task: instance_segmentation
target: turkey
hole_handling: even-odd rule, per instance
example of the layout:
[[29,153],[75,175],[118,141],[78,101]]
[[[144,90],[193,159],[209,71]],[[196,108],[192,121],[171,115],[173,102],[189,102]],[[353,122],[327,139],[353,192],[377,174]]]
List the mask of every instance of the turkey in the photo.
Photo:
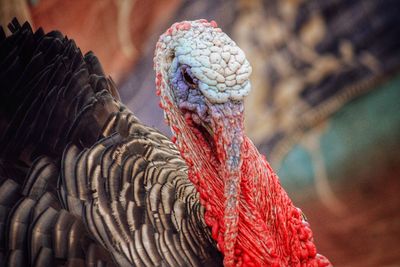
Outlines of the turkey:
[[120,101],[116,87],[111,78],[106,77],[97,58],[90,52],[83,56],[74,42],[56,31],[46,33],[40,28],[34,33],[28,23],[21,25],[14,19],[8,26],[12,34],[6,37],[4,30],[0,29],[0,135],[0,266],[330,266],[330,262],[316,251],[310,227],[300,209],[296,208],[280,185],[278,177],[243,132],[243,98],[249,93],[251,68],[242,50],[212,21],[201,20],[176,23],[161,36],[157,45],[154,59],[157,93],[174,136],[171,140],[153,128],[143,125]]

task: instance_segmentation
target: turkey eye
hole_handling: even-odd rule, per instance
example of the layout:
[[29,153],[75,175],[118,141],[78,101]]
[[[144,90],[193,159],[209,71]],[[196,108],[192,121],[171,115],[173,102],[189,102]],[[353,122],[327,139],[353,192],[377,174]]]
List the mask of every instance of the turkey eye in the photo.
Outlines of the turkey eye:
[[188,85],[192,88],[193,88],[197,85],[196,84],[192,77],[188,72],[188,68],[182,68],[182,73],[183,77]]

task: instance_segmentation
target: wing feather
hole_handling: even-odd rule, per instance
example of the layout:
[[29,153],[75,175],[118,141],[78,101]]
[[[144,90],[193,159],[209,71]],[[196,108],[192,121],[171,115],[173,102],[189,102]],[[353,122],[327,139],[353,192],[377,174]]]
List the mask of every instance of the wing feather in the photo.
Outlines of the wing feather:
[[56,31],[45,33],[41,28],[34,33],[27,22],[21,26],[15,19],[10,26],[12,34],[6,38],[0,30],[0,144],[0,265],[23,266],[179,266],[200,266],[204,262],[221,264],[221,256],[217,251],[204,222],[197,193],[187,176],[187,168],[177,149],[169,139],[153,128],[143,125],[120,101],[117,89],[113,81],[105,75],[99,62],[92,52],[83,55],[75,43]]

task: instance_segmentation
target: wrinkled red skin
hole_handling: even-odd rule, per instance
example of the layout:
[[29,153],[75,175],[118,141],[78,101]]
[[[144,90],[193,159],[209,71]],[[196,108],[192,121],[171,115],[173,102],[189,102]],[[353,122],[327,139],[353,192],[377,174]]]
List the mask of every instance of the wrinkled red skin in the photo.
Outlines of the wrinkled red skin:
[[[238,233],[234,249],[234,266],[332,266],[327,258],[317,253],[309,224],[303,220],[301,210],[296,208],[280,184],[279,179],[266,160],[257,150],[250,140],[244,135],[241,150],[242,163],[241,167]],[[211,228],[212,236],[223,254],[225,249],[224,240],[225,227],[224,222],[224,179],[222,170],[224,155],[216,151],[212,151],[210,146],[195,127],[191,127],[192,121],[186,118],[163,92],[164,88],[168,83],[163,78],[161,73],[156,74],[157,93],[162,95],[163,103],[159,105],[164,109],[167,121],[175,135],[173,139],[176,143],[189,168],[189,178],[195,186],[200,194],[201,204],[206,208],[205,217],[206,224]],[[224,137],[222,131],[218,131],[213,134],[217,146],[223,143]],[[174,23],[175,30],[187,26],[180,26]],[[169,29],[167,33],[173,31]]]

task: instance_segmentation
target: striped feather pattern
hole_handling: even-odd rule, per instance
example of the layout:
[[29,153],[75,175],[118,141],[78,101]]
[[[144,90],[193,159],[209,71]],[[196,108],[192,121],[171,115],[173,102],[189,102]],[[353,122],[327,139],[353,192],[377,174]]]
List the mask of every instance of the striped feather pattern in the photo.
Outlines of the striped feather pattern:
[[111,79],[106,78],[96,57],[90,52],[83,56],[73,41],[56,32],[45,33],[40,29],[33,33],[29,24],[20,25],[15,19],[8,28],[14,33],[6,38],[0,28],[0,205],[0,266],[218,266],[222,264],[222,256],[217,250],[204,221],[204,211],[199,202],[199,195],[187,177],[187,168],[175,146],[169,139],[155,129],[145,126],[121,103],[115,86]]

